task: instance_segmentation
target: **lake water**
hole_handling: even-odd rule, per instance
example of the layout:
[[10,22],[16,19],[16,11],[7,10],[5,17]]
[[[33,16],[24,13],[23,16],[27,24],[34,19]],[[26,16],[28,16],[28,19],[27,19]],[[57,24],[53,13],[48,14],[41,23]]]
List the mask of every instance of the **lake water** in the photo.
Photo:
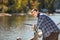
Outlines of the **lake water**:
[[[27,16],[13,16],[7,17],[9,16],[2,16],[4,17],[0,17],[0,40],[15,40],[19,37],[23,39],[21,40],[30,40],[31,37],[34,36],[34,32],[29,28],[32,27],[28,25],[24,25],[25,23],[30,24],[36,24],[37,20],[38,19],[33,17]],[[56,14],[52,16],[49,16],[53,19],[51,20],[55,20],[54,21],[57,25],[60,21],[60,14]],[[41,40],[42,40],[42,36],[41,38],[38,39]],[[59,28],[60,25],[58,25],[59,29],[60,27]],[[59,38],[60,40],[60,37]]]

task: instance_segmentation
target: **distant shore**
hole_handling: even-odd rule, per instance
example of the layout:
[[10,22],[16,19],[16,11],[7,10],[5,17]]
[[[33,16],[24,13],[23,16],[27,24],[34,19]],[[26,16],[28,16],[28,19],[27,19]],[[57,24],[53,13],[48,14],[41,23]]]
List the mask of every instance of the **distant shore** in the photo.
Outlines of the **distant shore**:
[[[11,14],[7,13],[0,13],[0,16],[21,16],[32,15],[29,13],[15,13]],[[52,13],[54,14],[49,14],[52,15],[60,15],[60,13]]]
[[0,13],[0,16],[14,16],[19,15],[17,16],[21,15],[19,16],[25,16],[27,14],[21,13],[16,13],[12,14],[6,13]]

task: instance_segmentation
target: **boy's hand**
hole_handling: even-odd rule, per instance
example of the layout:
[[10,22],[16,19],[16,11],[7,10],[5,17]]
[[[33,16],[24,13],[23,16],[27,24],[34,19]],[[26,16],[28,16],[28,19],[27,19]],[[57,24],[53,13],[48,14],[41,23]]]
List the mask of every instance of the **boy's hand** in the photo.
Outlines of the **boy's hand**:
[[34,31],[34,25],[33,23],[30,29]]

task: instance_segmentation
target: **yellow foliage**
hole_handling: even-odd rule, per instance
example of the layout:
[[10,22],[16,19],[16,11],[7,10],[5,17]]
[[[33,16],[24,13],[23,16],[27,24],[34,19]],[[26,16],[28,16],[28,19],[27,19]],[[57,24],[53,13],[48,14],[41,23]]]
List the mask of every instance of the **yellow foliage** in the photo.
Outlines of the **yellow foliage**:
[[31,8],[37,8],[39,3],[37,2],[39,1],[34,1],[34,2],[31,0],[30,0]]
[[15,4],[14,2],[14,7],[17,9],[21,8],[21,1],[23,0],[14,0]]
[[46,3],[50,2],[48,1],[50,0],[45,0]]
[[25,6],[26,6],[27,2],[26,0],[14,0],[15,4],[14,5],[16,9],[20,9]]
[[26,6],[27,2],[27,0],[22,0],[21,2],[21,6]]

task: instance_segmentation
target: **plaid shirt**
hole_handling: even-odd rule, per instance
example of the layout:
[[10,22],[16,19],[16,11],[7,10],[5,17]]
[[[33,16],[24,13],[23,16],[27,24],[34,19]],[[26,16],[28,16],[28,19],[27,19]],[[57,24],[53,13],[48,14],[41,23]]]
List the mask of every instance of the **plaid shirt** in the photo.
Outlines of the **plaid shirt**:
[[39,13],[38,20],[37,24],[35,28],[37,29],[41,29],[44,37],[48,37],[51,33],[52,32],[60,32],[59,28],[57,26],[52,20],[52,19],[45,15],[43,15],[45,14],[41,15]]

